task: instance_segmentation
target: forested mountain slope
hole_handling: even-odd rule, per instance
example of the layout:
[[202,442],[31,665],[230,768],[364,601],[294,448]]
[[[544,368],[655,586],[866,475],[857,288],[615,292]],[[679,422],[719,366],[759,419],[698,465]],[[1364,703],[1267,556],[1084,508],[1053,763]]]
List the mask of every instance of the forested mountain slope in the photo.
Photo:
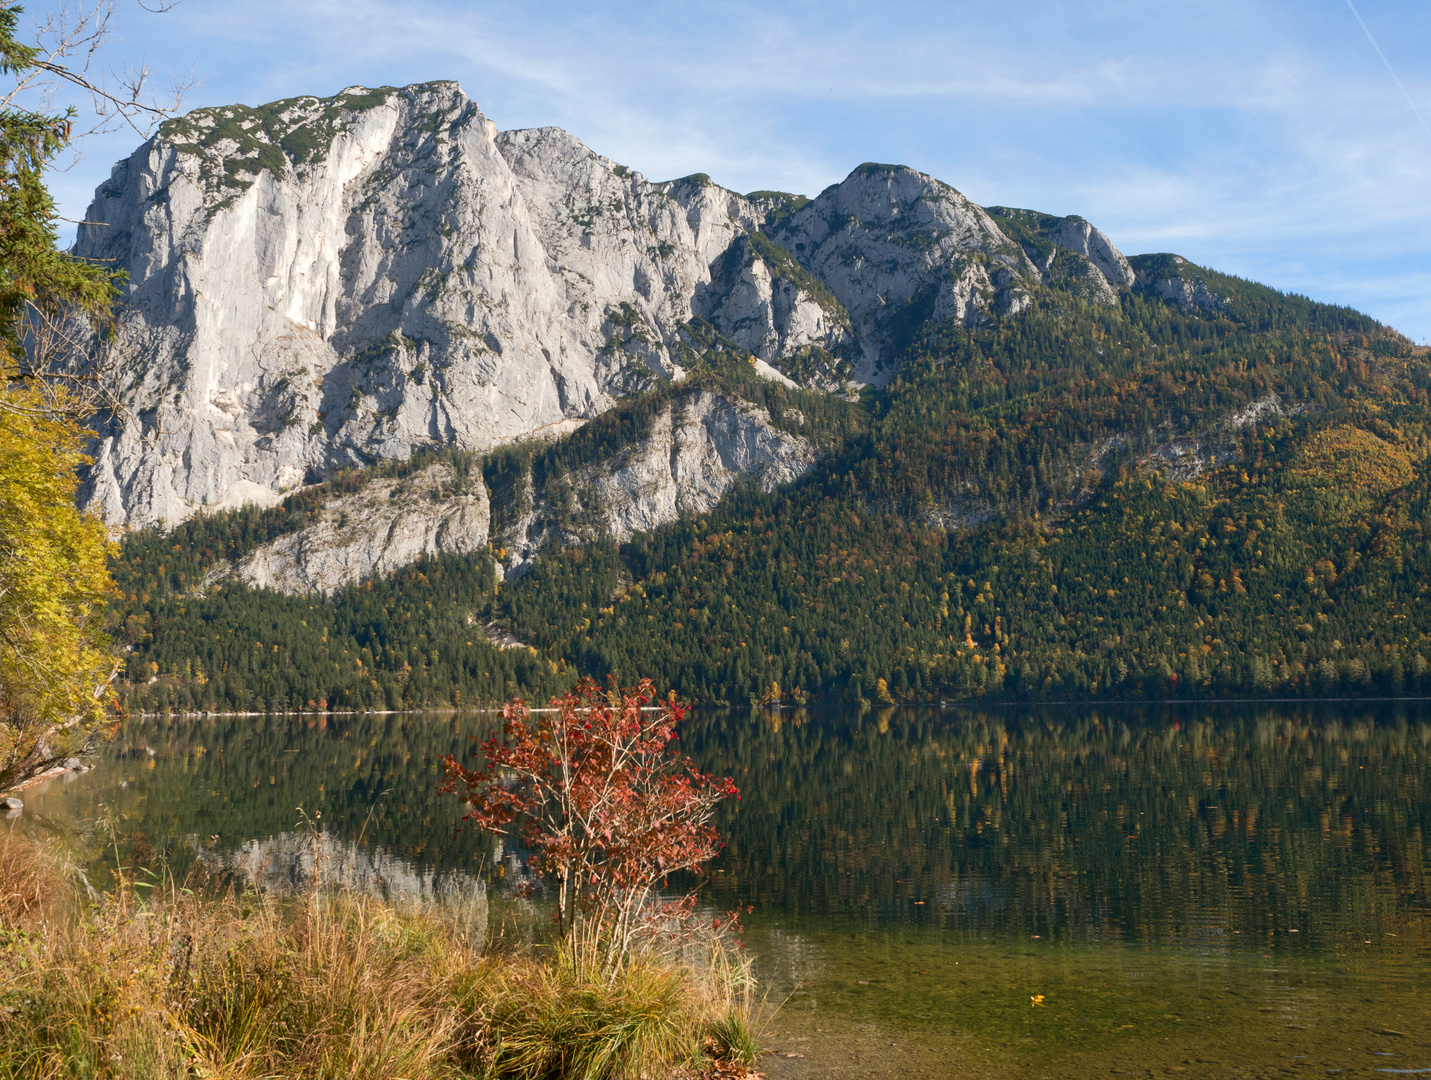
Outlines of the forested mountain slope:
[[[546,695],[581,673],[652,677],[695,701],[1008,699],[1360,695],[1431,691],[1431,434],[1426,353],[1363,316],[1218,275],[1167,255],[1127,259],[1132,280],[1107,297],[1081,264],[1067,282],[1057,276],[1060,254],[1042,255],[1033,214],[1021,243],[1049,265],[1023,305],[980,320],[889,319],[882,325],[894,378],[854,399],[757,378],[747,350],[698,321],[684,381],[634,395],[575,435],[456,460],[439,452],[377,469],[381,475],[419,471],[443,460],[482,475],[491,503],[491,542],[479,552],[435,555],[395,574],[370,578],[327,599],[224,584],[211,573],[310,521],[331,494],[311,487],[278,508],[195,517],[173,532],[132,533],[115,565],[126,600],[115,608],[115,634],[129,652],[130,701],[150,708],[396,707]],[[716,393],[764,411],[772,430],[796,433],[818,458],[791,484],[735,483],[717,503],[652,529],[616,534],[592,497],[594,471],[628,459],[660,418],[698,395]],[[531,560],[507,581],[512,546],[537,538]],[[353,471],[328,482],[335,494],[373,481]],[[528,647],[498,649],[498,627]]]
[[116,344],[128,408],[96,419],[95,459],[81,501],[123,529],[111,628],[126,659],[125,696],[141,708],[272,709],[461,705],[556,692],[579,675],[647,676],[696,701],[1045,699],[1431,691],[1428,359],[1424,352],[1366,316],[1225,276],[1168,253],[1128,257],[1085,219],[974,204],[949,185],[904,166],[865,163],[817,196],[727,192],[702,175],[654,183],[553,128],[502,133],[453,82],[201,110],[166,124],[100,187],[77,249],[129,273]]

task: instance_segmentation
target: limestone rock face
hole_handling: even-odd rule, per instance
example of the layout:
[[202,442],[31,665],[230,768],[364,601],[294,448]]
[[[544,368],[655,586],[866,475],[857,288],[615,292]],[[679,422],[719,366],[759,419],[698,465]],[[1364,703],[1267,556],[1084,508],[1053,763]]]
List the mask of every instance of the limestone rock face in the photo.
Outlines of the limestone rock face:
[[1018,244],[1040,273],[1044,284],[1070,291],[1094,302],[1118,303],[1120,291],[1133,285],[1138,278],[1134,267],[1105,234],[1079,216],[1060,217],[1025,209],[990,207],[988,213],[1010,238]]
[[287,534],[259,548],[232,568],[224,567],[210,576],[210,581],[233,577],[254,588],[270,588],[290,594],[329,594],[372,575],[390,573],[425,556],[471,553],[487,545],[490,513],[486,489],[479,475],[459,479],[450,465],[437,463],[403,480],[371,480],[358,492],[328,501],[318,512],[316,521],[297,532]]
[[738,481],[750,480],[770,491],[807,473],[819,456],[809,440],[775,426],[767,410],[721,393],[703,390],[682,395],[656,417],[647,435],[601,464],[586,466],[561,481],[570,505],[562,511],[531,495],[499,536],[506,555],[502,568],[509,579],[525,574],[543,546],[552,538],[574,543],[600,535],[619,540],[676,521],[680,516],[708,512]]
[[127,410],[98,421],[94,460],[80,499],[114,525],[172,525],[201,510],[280,502],[284,493],[348,467],[407,457],[418,447],[453,446],[480,452],[514,440],[567,433],[631,393],[680,378],[711,340],[751,353],[765,376],[830,391],[890,377],[897,353],[923,328],[952,320],[970,326],[1021,310],[1058,262],[1072,260],[1105,300],[1133,281],[1127,259],[1082,219],[1039,218],[1033,225],[991,215],[934,178],[904,167],[865,165],[813,200],[770,191],[741,197],[700,176],[654,184],[555,128],[502,132],[450,81],[202,110],[167,123],[102,183],[77,238],[76,253],[128,272],[118,334]]
[[1214,313],[1221,310],[1226,304],[1226,298],[1213,293],[1202,280],[1177,275],[1153,279],[1151,283],[1153,289],[1158,296],[1188,310],[1200,310]]
[[696,313],[706,318],[728,339],[772,367],[786,381],[830,391],[842,390],[854,371],[851,360],[860,354],[848,311],[791,254],[760,233],[734,242],[713,268],[710,286],[698,291],[694,299]]
[[400,478],[369,478],[357,492],[335,496],[318,507],[311,522],[258,547],[234,564],[221,564],[208,574],[207,585],[231,580],[296,595],[328,595],[365,578],[394,572],[426,556],[475,553],[492,540],[507,578],[524,574],[548,539],[578,544],[599,536],[618,540],[711,509],[734,484],[746,479],[768,491],[801,477],[819,457],[809,441],[775,425],[766,410],[721,393],[700,390],[681,393],[657,416],[646,435],[605,460],[553,479],[567,497],[565,507],[554,507],[524,483],[514,505],[499,506],[506,524],[493,535],[491,501],[479,468],[459,471],[443,460]]
[[774,427],[766,410],[716,393],[702,392],[668,409],[659,417],[650,436],[617,461],[589,470],[575,479],[581,498],[599,507],[610,536],[618,541],[676,520],[682,515],[707,513],[738,480],[752,480],[768,491],[799,478],[814,464],[817,454],[806,440]]
[[601,387],[616,393],[645,389],[654,376],[679,377],[682,371],[674,357],[679,327],[691,317],[691,298],[697,286],[709,280],[711,262],[758,221],[748,200],[711,184],[684,180],[655,186],[639,175],[598,156],[564,130],[547,128],[501,133],[496,143],[511,167],[519,193],[532,218],[549,271],[562,290],[560,305],[574,319],[581,313],[595,330],[583,343],[588,362],[594,362]]
[[1163,300],[1177,305],[1188,311],[1215,314],[1223,310],[1228,302],[1228,297],[1217,294],[1211,289],[1198,268],[1181,257],[1173,254],[1156,254],[1136,257],[1132,264],[1136,277],[1136,283],[1142,288]]
[[1084,256],[1113,290],[1134,284],[1136,277],[1128,260],[1112,243],[1107,236],[1082,218],[1066,217],[1047,234],[1057,248]]
[[987,213],[951,187],[910,168],[865,164],[781,223],[771,236],[823,283],[847,312],[860,345],[859,380],[880,382],[888,373],[887,358],[900,322],[957,322],[973,326],[991,314],[1018,312],[1027,302],[1027,282],[1040,280],[1038,270],[1018,245],[1011,241]]
[[755,220],[747,201],[705,183],[650,184],[555,130],[502,135],[454,83],[437,83],[396,90],[351,90],[333,99],[300,98],[256,110],[237,107],[201,110],[169,124],[116,169],[95,200],[77,241],[77,253],[129,271],[121,330],[133,417],[104,425],[83,499],[112,523],[175,523],[204,507],[279,500],[282,492],[342,467],[407,455],[415,445],[453,444],[478,450],[535,433],[560,432],[656,377],[681,376],[671,353],[696,284],[708,278],[710,261]]

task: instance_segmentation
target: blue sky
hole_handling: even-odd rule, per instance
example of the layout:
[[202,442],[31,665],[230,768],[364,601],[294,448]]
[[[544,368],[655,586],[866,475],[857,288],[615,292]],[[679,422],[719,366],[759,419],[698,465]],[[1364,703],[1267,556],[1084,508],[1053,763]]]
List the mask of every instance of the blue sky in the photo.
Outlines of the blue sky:
[[[1345,0],[1159,0],[845,3],[449,2],[442,0],[186,0],[169,14],[151,15],[123,0],[112,62],[145,59],[157,74],[195,75],[189,106],[264,101],[343,88],[455,78],[501,128],[561,125],[597,150],[658,180],[700,171],[737,191],[771,188],[814,194],[865,160],[904,163],[936,175],[980,202],[1081,214],[1106,231],[1125,252],[1174,251],[1203,264],[1323,300],[1354,305],[1422,342],[1431,341],[1431,128],[1431,64],[1431,5],[1422,0],[1355,0],[1357,9],[1406,90],[1399,89]],[[133,134],[99,137],[56,183],[66,216],[80,218],[96,183],[139,141]]]

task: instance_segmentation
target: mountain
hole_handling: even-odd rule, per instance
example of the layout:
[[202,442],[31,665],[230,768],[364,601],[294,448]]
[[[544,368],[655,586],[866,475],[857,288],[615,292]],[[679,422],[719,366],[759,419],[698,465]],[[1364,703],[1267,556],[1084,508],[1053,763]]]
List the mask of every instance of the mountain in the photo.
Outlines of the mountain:
[[1075,219],[1019,223],[1034,241],[1014,243],[989,214],[934,178],[900,167],[866,165],[812,201],[771,192],[742,197],[698,176],[660,184],[598,155],[558,128],[501,133],[452,82],[395,89],[352,88],[331,99],[299,98],[265,106],[204,109],[167,123],[100,186],[75,251],[128,272],[122,326],[130,415],[105,425],[84,500],[113,524],[175,524],[200,511],[277,503],[285,492],[349,468],[408,456],[414,447],[442,444],[480,452],[525,437],[562,434],[663,379],[679,379],[701,350],[694,318],[797,382],[840,392],[849,380],[879,382],[912,314],[967,324],[1022,309],[1056,253],[1083,265],[1089,288],[1106,299],[1133,279],[1127,262],[1097,230]]
[[167,124],[98,190],[77,250],[128,270],[119,337],[129,408],[97,422],[95,461],[81,498],[127,534],[118,558],[114,632],[128,653],[130,700],[151,707],[279,708],[460,703],[557,690],[578,672],[655,677],[698,701],[1137,697],[1431,690],[1427,460],[1427,354],[1368,317],[1227,276],[1167,253],[1127,257],[1085,219],[974,204],[939,180],[898,165],[865,164],[817,196],[728,192],[701,175],[655,184],[553,128],[501,133],[451,82],[199,111]]

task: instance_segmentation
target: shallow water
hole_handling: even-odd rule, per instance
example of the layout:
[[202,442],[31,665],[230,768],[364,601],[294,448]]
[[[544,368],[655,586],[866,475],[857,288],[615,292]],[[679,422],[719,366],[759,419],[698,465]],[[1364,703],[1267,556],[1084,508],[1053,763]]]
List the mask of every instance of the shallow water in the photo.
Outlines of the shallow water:
[[[1421,705],[1346,705],[1008,710],[903,709],[856,713],[698,713],[687,722],[682,745],[704,767],[734,775],[744,796],[721,824],[729,842],[703,895],[715,909],[745,908],[746,938],[779,1011],[766,1068],[774,1077],[863,1076],[1313,1075],[1391,1077],[1431,1068],[1431,718]],[[518,861],[483,838],[456,831],[458,807],[436,796],[442,754],[461,752],[484,718],[413,714],[362,718],[139,719],[127,724],[100,769],[26,792],[28,823],[70,832],[80,845],[154,846],[285,880],[308,874],[299,837],[317,823],[339,854],[326,873],[392,895],[471,894],[486,880],[519,874]]]

